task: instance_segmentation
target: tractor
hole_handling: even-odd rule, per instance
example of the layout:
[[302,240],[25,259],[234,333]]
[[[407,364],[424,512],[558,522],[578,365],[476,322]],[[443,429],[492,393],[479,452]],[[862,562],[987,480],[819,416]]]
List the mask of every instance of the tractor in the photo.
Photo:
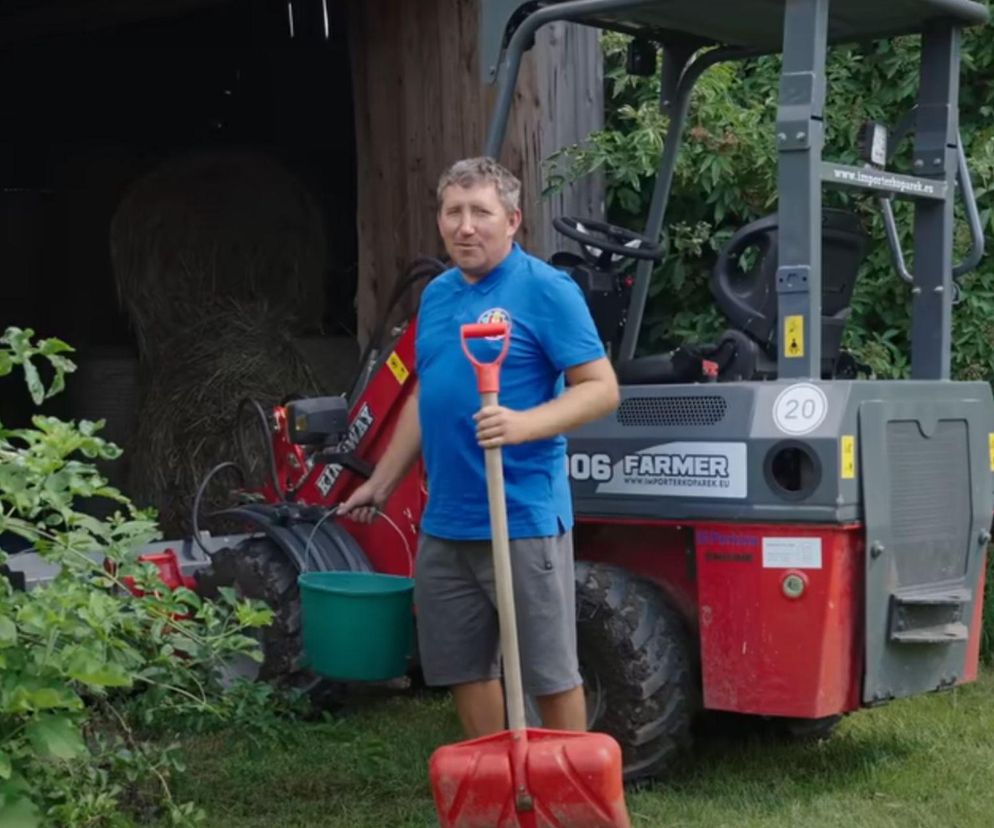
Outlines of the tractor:
[[[698,713],[723,710],[796,736],[827,736],[844,714],[904,697],[952,688],[977,676],[986,555],[994,509],[994,400],[988,383],[950,380],[951,323],[960,278],[984,255],[981,223],[957,126],[961,31],[988,22],[987,7],[971,0],[562,0],[489,0],[481,4],[480,72],[499,88],[483,154],[499,158],[523,55],[539,26],[565,20],[632,35],[630,71],[652,74],[661,48],[661,107],[670,120],[646,225],[640,233],[583,217],[559,217],[554,226],[578,247],[551,257],[583,290],[623,388],[619,410],[568,435],[569,471],[574,498],[578,643],[592,729],[610,733],[622,746],[626,778],[658,777],[690,740]],[[268,478],[260,494],[224,511],[251,528],[250,536],[219,549],[186,544],[182,564],[206,596],[226,585],[272,606],[275,622],[263,632],[259,678],[311,689],[318,682],[301,659],[298,575],[307,570],[375,571],[409,577],[413,573],[420,515],[429,493],[422,466],[414,469],[369,526],[335,518],[334,510],[381,457],[414,381],[414,320],[374,338],[349,395],[289,401],[270,412],[254,407],[267,445]],[[736,232],[717,261],[710,288],[729,328],[713,343],[687,343],[668,353],[637,354],[637,342],[662,236],[676,161],[695,83],[714,64],[783,52],[774,140],[778,159],[778,210]],[[859,167],[823,160],[826,54],[829,46],[907,35],[921,35],[921,80],[917,104],[899,124],[867,123]],[[911,292],[911,379],[896,382],[865,378],[840,345],[858,272],[872,241],[855,213],[822,205],[824,187],[841,187],[880,206],[896,271]],[[914,202],[913,268],[909,271],[891,207],[895,197]],[[954,263],[954,206],[961,196],[973,244],[964,262]],[[445,269],[438,260],[420,259],[400,281],[397,297]],[[898,145],[913,136],[911,169],[893,170]]]

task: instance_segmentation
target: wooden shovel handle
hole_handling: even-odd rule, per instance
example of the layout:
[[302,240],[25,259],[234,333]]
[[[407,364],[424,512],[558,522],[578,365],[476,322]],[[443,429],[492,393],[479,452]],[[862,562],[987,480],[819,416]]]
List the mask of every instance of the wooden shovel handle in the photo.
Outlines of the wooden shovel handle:
[[[493,550],[496,588],[509,727],[510,731],[524,731],[526,725],[521,666],[518,640],[503,471],[501,448],[485,449],[486,475]],[[481,394],[482,405],[497,405],[497,393],[492,392]]]

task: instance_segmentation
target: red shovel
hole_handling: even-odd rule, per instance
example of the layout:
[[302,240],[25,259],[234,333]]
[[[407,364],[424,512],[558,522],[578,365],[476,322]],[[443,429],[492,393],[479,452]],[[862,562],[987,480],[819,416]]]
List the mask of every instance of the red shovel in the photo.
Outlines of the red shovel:
[[[516,625],[501,451],[495,448],[485,450],[487,482],[509,727],[509,731],[439,748],[430,759],[430,775],[437,815],[442,828],[629,828],[630,824],[623,797],[621,749],[609,735],[526,728],[524,701]],[[462,325],[462,347],[475,368],[483,406],[497,404],[500,366],[511,342],[507,323]],[[481,363],[469,352],[468,338],[503,337],[503,349],[493,362]]]

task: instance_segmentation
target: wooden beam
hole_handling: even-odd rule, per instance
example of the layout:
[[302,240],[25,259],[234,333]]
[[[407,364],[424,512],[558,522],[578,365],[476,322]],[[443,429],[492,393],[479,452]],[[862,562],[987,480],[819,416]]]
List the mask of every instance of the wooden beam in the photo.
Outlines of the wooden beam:
[[[364,343],[385,311],[385,302],[404,267],[416,256],[442,253],[435,225],[435,186],[441,171],[455,160],[481,153],[495,90],[480,81],[477,57],[479,0],[348,0],[349,37],[353,71],[357,149],[359,276],[357,311],[360,341]],[[542,200],[542,162],[557,148],[580,141],[603,123],[602,67],[597,32],[569,24],[556,24],[539,31],[535,46],[525,59],[502,161],[522,178],[525,221],[518,240],[532,253],[548,257],[556,245],[550,217],[563,213],[597,217],[603,213],[602,182],[594,179],[551,199]],[[413,311],[417,296],[413,296],[398,310],[397,319]]]

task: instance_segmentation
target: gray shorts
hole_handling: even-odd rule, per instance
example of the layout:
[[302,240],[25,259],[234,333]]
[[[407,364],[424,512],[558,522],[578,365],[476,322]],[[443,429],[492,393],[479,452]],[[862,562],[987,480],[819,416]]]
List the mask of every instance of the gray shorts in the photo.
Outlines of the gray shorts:
[[[450,541],[422,534],[416,564],[414,598],[416,606],[420,661],[427,685],[446,686],[497,679],[501,676],[498,620],[491,545],[490,541]],[[571,533],[553,537],[519,539],[510,542],[517,621],[524,690],[528,695],[541,696],[563,692],[582,685],[576,654],[575,592]]]

